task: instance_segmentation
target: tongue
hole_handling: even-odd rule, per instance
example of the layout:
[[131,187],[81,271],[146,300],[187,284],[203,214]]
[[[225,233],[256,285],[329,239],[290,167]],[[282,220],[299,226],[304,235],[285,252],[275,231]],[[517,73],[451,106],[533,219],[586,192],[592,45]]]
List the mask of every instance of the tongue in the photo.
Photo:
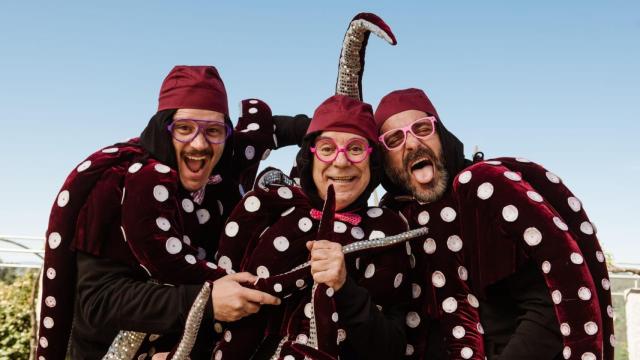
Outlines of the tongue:
[[204,165],[204,161],[202,160],[196,160],[186,159],[186,161],[185,162],[190,171],[196,173],[201,170]]
[[433,167],[432,165],[427,165],[423,167],[418,169],[413,170],[412,174],[418,183],[422,184],[426,184],[430,182],[433,178],[434,174]]

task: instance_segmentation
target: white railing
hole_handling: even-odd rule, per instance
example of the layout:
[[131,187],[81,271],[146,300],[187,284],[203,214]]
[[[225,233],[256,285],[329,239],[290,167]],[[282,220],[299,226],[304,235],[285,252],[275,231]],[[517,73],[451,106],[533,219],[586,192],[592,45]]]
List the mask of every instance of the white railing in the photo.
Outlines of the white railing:
[[0,235],[0,267],[23,268],[41,268],[43,261],[44,250],[43,246],[44,242],[44,237],[17,236],[10,235]]

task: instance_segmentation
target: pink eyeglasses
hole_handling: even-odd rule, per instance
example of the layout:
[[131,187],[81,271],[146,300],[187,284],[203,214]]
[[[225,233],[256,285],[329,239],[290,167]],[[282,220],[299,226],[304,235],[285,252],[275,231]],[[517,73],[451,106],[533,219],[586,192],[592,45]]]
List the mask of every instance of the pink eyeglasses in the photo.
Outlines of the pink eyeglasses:
[[333,162],[337,157],[340,152],[343,152],[348,160],[352,163],[359,163],[365,160],[373,150],[364,139],[352,139],[343,147],[338,146],[336,142],[331,138],[325,138],[320,138],[316,141],[315,146],[310,149],[320,161],[327,163]]
[[427,116],[416,120],[410,124],[404,127],[392,129],[379,136],[379,140],[388,150],[393,151],[398,149],[405,144],[407,137],[407,131],[417,138],[421,139],[425,139],[434,134],[436,118],[431,116]]

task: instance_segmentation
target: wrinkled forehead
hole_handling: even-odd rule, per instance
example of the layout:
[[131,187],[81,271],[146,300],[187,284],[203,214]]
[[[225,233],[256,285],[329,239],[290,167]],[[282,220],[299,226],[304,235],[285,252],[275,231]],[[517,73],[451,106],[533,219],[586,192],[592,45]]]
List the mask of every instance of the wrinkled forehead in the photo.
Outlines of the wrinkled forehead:
[[406,110],[399,113],[393,115],[386,120],[382,125],[380,129],[380,134],[390,130],[404,127],[418,119],[428,116],[428,114],[422,111],[418,110]]
[[366,138],[360,135],[355,134],[347,132],[331,131],[324,131],[320,133],[317,139],[330,139],[336,142],[337,144],[342,145],[354,140],[361,140],[365,142],[368,142]]
[[223,122],[225,118],[223,113],[218,112],[210,110],[182,108],[181,108],[176,111],[173,117],[174,120],[181,119],[188,119],[206,121],[210,121]]

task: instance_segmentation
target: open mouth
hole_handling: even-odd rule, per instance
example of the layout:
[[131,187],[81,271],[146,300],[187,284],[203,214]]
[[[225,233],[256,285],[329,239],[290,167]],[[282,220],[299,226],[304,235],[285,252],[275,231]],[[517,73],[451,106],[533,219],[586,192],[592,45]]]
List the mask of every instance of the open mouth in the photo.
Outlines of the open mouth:
[[183,160],[186,166],[191,172],[196,173],[200,172],[205,166],[208,159],[208,157],[206,156],[202,156],[184,155]]
[[433,164],[429,158],[421,158],[411,164],[409,168],[411,174],[416,181],[421,184],[426,184],[432,181],[434,176],[434,168]]

